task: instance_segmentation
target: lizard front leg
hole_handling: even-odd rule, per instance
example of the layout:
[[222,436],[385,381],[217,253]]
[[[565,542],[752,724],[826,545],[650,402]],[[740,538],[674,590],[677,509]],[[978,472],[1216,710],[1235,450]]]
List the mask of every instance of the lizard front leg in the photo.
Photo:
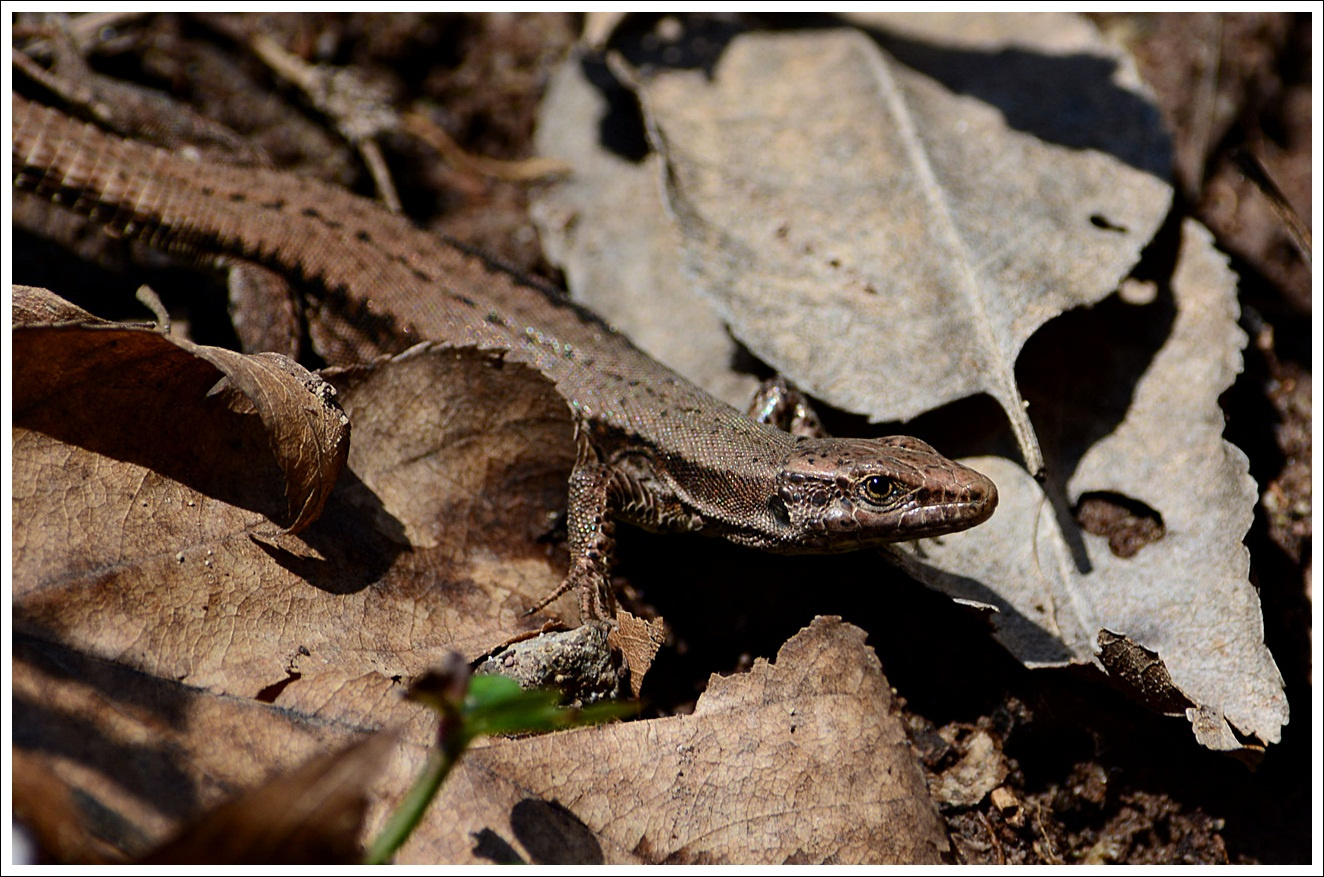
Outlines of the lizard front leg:
[[610,569],[614,550],[613,479],[611,469],[594,459],[577,463],[570,477],[568,519],[570,567],[561,591],[574,587],[580,596],[581,623],[596,620],[612,620],[616,613],[616,605],[610,582]]
[[599,459],[588,441],[586,430],[579,428],[576,435],[578,450],[576,463],[569,480],[567,525],[570,556],[570,566],[566,577],[557,589],[529,610],[529,615],[540,610],[571,589],[577,590],[580,600],[581,622],[615,619],[616,605],[610,582],[610,570],[614,546],[614,529],[613,510],[618,503],[613,470]]
[[827,437],[827,433],[818,416],[803,393],[779,374],[762,382],[746,412],[750,419],[774,426],[798,437],[819,438]]

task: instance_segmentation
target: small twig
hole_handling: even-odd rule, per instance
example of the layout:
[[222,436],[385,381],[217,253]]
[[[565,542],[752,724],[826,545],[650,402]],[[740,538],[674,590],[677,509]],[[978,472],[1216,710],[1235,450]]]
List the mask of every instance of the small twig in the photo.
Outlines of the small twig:
[[1274,182],[1263,165],[1250,151],[1239,147],[1232,152],[1231,159],[1243,175],[1248,180],[1265,196],[1274,212],[1286,228],[1289,236],[1308,266],[1311,266],[1312,240],[1311,231]]
[[401,213],[403,208],[386,163],[381,153],[379,145],[375,139],[368,139],[357,144],[359,152],[369,170],[383,203],[394,213]]
[[451,166],[464,173],[517,182],[525,182],[565,175],[571,172],[571,166],[562,160],[548,157],[535,157],[511,161],[473,155],[464,151],[443,129],[420,112],[407,112],[400,118],[400,129],[429,145]]
[[152,312],[156,320],[157,331],[165,335],[170,335],[171,319],[167,310],[158,295],[150,286],[143,284],[136,291],[135,298]]
[[393,212],[401,213],[401,203],[376,140],[382,132],[396,130],[400,125],[400,117],[384,100],[381,94],[366,84],[352,69],[310,64],[286,50],[267,35],[258,33],[249,40],[249,47],[274,73],[299,88],[317,109],[333,120],[340,134],[358,150],[368,169],[383,203]]
[[1040,834],[1041,842],[1037,841],[1033,844],[1047,864],[1059,865],[1065,863],[1058,854],[1044,827],[1042,819],[1042,808],[1036,801],[1035,806],[1035,822]]

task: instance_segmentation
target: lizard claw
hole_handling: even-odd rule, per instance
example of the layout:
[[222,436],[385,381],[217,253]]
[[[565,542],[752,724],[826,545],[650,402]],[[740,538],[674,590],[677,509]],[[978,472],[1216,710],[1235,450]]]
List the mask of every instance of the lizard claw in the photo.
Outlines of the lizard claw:
[[581,623],[592,621],[609,621],[615,618],[616,610],[615,600],[608,581],[594,568],[592,563],[576,563],[559,586],[524,613],[522,617],[528,617],[540,611],[572,589],[579,591]]

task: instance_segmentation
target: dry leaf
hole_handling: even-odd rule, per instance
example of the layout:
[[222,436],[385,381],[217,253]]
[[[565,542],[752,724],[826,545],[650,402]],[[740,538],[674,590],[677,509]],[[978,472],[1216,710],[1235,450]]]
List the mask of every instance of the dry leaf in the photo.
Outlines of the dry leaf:
[[[678,216],[693,277],[743,344],[819,398],[878,420],[906,419],[949,401],[984,390],[1003,403],[1032,467],[1039,457],[1011,374],[1017,351],[1035,328],[1067,307],[1100,299],[1124,276],[1168,209],[1167,140],[1127,58],[1104,46],[1087,23],[1073,16],[964,16],[957,27],[938,16],[885,16],[907,36],[878,34],[913,70],[855,31],[721,35],[716,70],[650,66],[636,82],[658,148],[664,153],[669,206]],[[653,353],[731,402],[733,393],[729,342],[715,343],[706,361],[695,345],[713,333],[675,288],[675,263],[663,249],[676,232],[650,208],[651,190],[641,179],[650,168],[613,155],[595,141],[604,116],[577,58],[559,72],[542,117],[538,137],[542,151],[570,160],[577,170],[539,203],[549,256],[564,264],[574,294],[602,309]],[[665,299],[646,319],[629,311],[633,286]],[[659,56],[674,60],[691,47],[658,30]],[[622,208],[630,211],[632,223],[615,222]],[[1102,131],[1093,123],[1101,116],[1114,120]]]
[[678,267],[683,240],[679,230],[666,214],[659,183],[663,163],[655,153],[637,162],[604,146],[600,132],[612,110],[608,101],[633,103],[633,98],[610,78],[602,64],[575,53],[557,69],[543,100],[536,142],[539,152],[571,163],[575,172],[540,191],[530,208],[546,257],[563,269],[571,295],[626,332],[634,343],[728,403],[743,410],[759,385],[755,377],[731,369],[737,348],[724,323]]
[[748,674],[712,678],[693,715],[610,725],[524,739],[494,741],[470,751],[428,815],[423,832],[402,849],[400,863],[520,861],[539,864],[702,863],[937,863],[948,844],[894,708],[886,680],[860,629],[822,617],[783,646],[774,664],[759,660]]
[[209,812],[141,860],[142,864],[188,864],[211,863],[240,864],[360,864],[364,856],[359,840],[371,789],[396,745],[396,735],[382,731],[338,751],[315,757],[297,768],[242,793]]
[[[1218,400],[1240,370],[1245,335],[1237,325],[1236,279],[1206,230],[1190,220],[1183,226],[1180,256],[1169,288],[1148,303],[1128,304],[1118,298],[1053,329],[1043,344],[1055,346],[1058,360],[1044,359],[1040,374],[1057,372],[1041,391],[1056,397],[1050,427],[1048,492],[1006,458],[988,457],[967,461],[998,483],[1001,505],[991,521],[977,529],[931,541],[904,555],[910,572],[953,596],[990,604],[999,610],[992,620],[997,638],[1030,667],[1094,662],[1103,643],[1119,636],[1156,655],[1159,664],[1134,677],[1116,660],[1104,663],[1150,707],[1181,716],[1191,703],[1203,710],[1196,737],[1225,749],[1235,734],[1207,732],[1209,712],[1230,724],[1250,749],[1278,741],[1289,714],[1282,679],[1265,645],[1258,597],[1248,578],[1250,559],[1242,540],[1249,528],[1257,493],[1244,453],[1222,439],[1224,421]],[[1162,535],[1127,555],[1076,522],[1071,511],[1091,495],[1142,510],[1162,522]],[[1179,693],[1144,682],[1162,668]]]
[[[98,322],[48,294],[18,291],[23,313],[78,322],[16,327],[15,532],[14,634],[23,670],[15,675],[16,746],[36,757],[40,772],[69,785],[87,823],[78,841],[60,845],[71,858],[143,855],[219,800],[383,724],[412,720],[411,746],[421,753],[432,741],[431,720],[399,699],[400,679],[420,672],[453,647],[478,656],[513,631],[539,625],[523,612],[560,580],[537,538],[562,504],[573,448],[568,408],[543,377],[494,354],[421,345],[400,356],[335,374],[347,411],[362,427],[323,516],[299,533],[264,537],[264,505],[283,508],[283,473],[254,450],[308,422],[303,408],[279,412],[270,428],[228,395],[207,394],[217,375],[212,364],[157,332]],[[301,818],[278,838],[251,838],[237,856],[297,855]],[[412,778],[401,767],[383,782],[398,797]]]
[[380,679],[417,674],[451,649],[476,658],[515,632],[541,623],[522,614],[559,583],[560,574],[537,541],[563,503],[573,448],[568,410],[543,377],[497,356],[423,346],[394,359],[334,375],[346,410],[360,426],[348,464],[320,519],[299,533],[258,539],[269,516],[283,510],[283,475],[261,452],[273,439],[298,448],[311,403],[290,406],[271,429],[234,407],[233,395],[207,395],[217,376],[214,367],[156,332],[101,326],[28,326],[15,329],[15,496],[14,607],[14,630],[197,687],[366,718],[379,707]]
[[[401,862],[521,861],[542,863],[701,862],[937,862],[948,844],[894,709],[889,687],[860,629],[822,618],[783,647],[774,665],[759,660],[749,674],[713,679],[693,715],[480,744],[466,756],[399,857]],[[82,846],[101,844],[128,856],[143,855],[230,795],[282,773],[295,773],[256,793],[261,798],[307,788],[298,776],[330,769],[358,775],[360,766],[331,759],[298,767],[317,753],[338,749],[360,736],[365,726],[341,710],[218,695],[20,634],[16,639],[14,684],[15,744],[72,787],[85,824]],[[373,805],[365,838],[372,836],[401,797],[435,741],[435,723],[425,711],[400,699],[401,687],[379,676],[332,693],[335,698],[360,698],[370,688],[379,704],[363,721],[405,727],[399,758],[371,789]],[[14,793],[20,802],[41,794],[36,786],[18,786]],[[208,818],[203,827],[235,816],[231,806]]]
[[625,610],[619,610],[609,640],[621,653],[630,669],[630,685],[632,695],[637,698],[640,694],[644,677],[666,638],[666,629],[664,619],[659,617],[650,620],[637,617]]
[[[362,483],[351,494],[366,507],[378,506],[403,527],[402,537],[416,548],[436,548],[449,541],[452,552],[470,545],[492,552],[524,550],[550,527],[548,514],[564,505],[565,485],[573,458],[572,428],[567,407],[545,378],[525,366],[506,363],[500,353],[453,350],[443,343],[420,344],[394,358],[369,365],[327,370],[324,374],[343,393],[343,405],[354,423],[356,439],[350,455],[350,469]],[[471,521],[469,534],[458,529],[456,521]]]
[[[93,318],[41,289],[14,288],[15,423],[40,444],[49,439],[96,449],[101,455],[124,461],[160,460],[174,478],[240,507],[257,510],[273,522],[288,522],[283,529],[295,533],[317,517],[342,468],[348,448],[348,423],[328,384],[279,354],[247,356],[218,348],[201,346],[138,327],[123,327]],[[267,466],[277,466],[284,490],[275,494],[249,491]],[[231,426],[229,444],[216,445],[215,420]],[[43,479],[34,489],[53,490],[65,485]],[[26,437],[15,435],[15,458]],[[122,416],[125,408],[139,411],[135,417]],[[279,506],[272,502],[283,493],[286,501]]]
[[[119,856],[142,857],[176,833],[187,820],[199,817],[241,789],[255,787],[274,775],[291,771],[314,755],[338,749],[362,735],[362,729],[252,700],[213,694],[19,633],[14,636],[13,692],[14,748],[26,761],[69,787],[79,814],[78,833],[68,840],[93,850],[113,850]],[[414,721],[416,739],[426,740],[427,714],[396,696],[384,699],[376,718],[383,723]],[[30,771],[14,781],[16,810],[25,802],[42,802],[48,781]],[[71,861],[85,861],[74,846]]]
[[[80,807],[73,787],[62,779],[40,755],[16,746],[10,752],[14,839],[11,864],[62,863],[105,864],[124,862],[123,853],[89,831],[88,818]],[[20,830],[29,838],[30,848],[25,856],[19,844]]]
[[[639,76],[639,94],[658,148],[667,160],[667,201],[679,220],[695,282],[712,297],[737,337],[764,360],[818,397],[876,421],[907,419],[947,402],[984,391],[1005,409],[1031,471],[1040,459],[1015,381],[1014,363],[1022,345],[1040,325],[1066,309],[1102,299],[1126,274],[1168,210],[1167,143],[1156,112],[1138,93],[1137,80],[1102,43],[1066,56],[1047,46],[1009,48],[974,65],[971,48],[896,41],[928,62],[923,72],[907,66],[857,30],[741,35],[727,45],[710,78],[702,70],[651,71]],[[1106,132],[1077,124],[1075,117],[1110,120]]]

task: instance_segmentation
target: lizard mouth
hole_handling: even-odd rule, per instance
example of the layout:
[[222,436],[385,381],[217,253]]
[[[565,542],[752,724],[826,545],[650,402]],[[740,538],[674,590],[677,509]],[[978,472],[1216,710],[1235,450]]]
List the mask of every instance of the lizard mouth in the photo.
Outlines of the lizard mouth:
[[791,527],[801,550],[824,552],[850,551],[885,544],[939,536],[961,531],[985,522],[994,513],[998,500],[996,485],[982,474],[950,461],[943,461],[947,464],[931,482],[918,479],[912,484],[893,484],[888,492],[880,491],[877,476],[870,476],[868,489],[855,489],[862,479],[838,476],[814,478],[787,478],[768,505],[778,522]]

